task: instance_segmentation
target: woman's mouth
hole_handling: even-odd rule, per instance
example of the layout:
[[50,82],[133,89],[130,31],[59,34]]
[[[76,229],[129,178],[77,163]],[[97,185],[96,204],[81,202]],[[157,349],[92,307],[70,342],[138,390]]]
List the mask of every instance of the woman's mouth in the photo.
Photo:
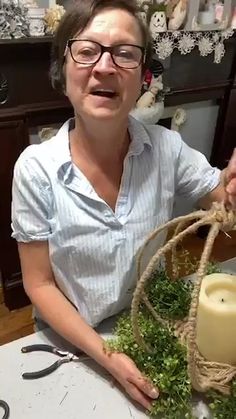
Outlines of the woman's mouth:
[[118,96],[118,95],[115,90],[109,89],[95,89],[91,91],[91,94],[94,96],[110,99],[112,99]]

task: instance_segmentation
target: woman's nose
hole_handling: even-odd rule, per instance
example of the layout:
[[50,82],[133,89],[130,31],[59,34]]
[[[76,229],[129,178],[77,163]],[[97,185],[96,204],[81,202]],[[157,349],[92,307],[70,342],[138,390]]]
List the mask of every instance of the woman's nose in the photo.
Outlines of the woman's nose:
[[116,71],[116,66],[112,59],[111,53],[106,51],[106,52],[103,53],[98,61],[94,66],[94,71],[96,71],[108,73],[115,73]]

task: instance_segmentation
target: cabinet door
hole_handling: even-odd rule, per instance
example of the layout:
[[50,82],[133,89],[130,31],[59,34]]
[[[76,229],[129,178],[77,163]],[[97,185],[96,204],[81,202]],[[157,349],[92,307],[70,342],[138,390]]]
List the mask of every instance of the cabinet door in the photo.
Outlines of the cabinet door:
[[211,162],[212,164],[217,166],[221,169],[226,167],[234,149],[236,146],[236,96],[236,84],[231,90],[229,94],[226,94],[226,96],[220,110],[216,129],[214,142],[212,151]]
[[28,132],[26,124],[22,121],[14,121],[0,122],[0,269],[2,277],[4,297],[5,304],[9,309],[13,309],[21,307],[27,304],[28,300],[23,290],[17,246],[15,240],[11,238],[11,198],[12,178],[14,165],[19,155],[28,143]]
[[219,149],[219,152],[221,156],[222,161],[223,159],[224,166],[226,166],[231,156],[233,151],[236,146],[236,85],[232,89],[229,97],[226,115],[225,118],[221,144],[221,149]]

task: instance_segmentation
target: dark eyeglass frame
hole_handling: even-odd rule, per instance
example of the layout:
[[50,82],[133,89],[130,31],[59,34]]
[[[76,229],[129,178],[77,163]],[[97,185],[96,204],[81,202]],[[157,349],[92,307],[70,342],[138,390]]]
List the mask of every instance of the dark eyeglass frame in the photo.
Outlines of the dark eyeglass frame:
[[[109,52],[113,62],[117,67],[124,69],[133,69],[138,68],[141,64],[145,62],[146,56],[146,52],[144,47],[138,45],[127,43],[118,44],[111,46],[105,46],[95,41],[88,39],[69,39],[67,42],[65,50],[64,56],[66,55],[67,49],[69,49],[71,57],[73,60],[75,62],[82,65],[89,66],[95,65],[101,58],[104,52]],[[99,46],[101,50],[101,51],[98,57],[95,61],[90,63],[86,63],[80,62],[74,59],[71,48],[72,44],[77,41],[86,41],[91,42]],[[138,48],[142,52],[139,63],[135,66],[130,67],[124,66],[122,66],[116,63],[113,54],[114,49],[115,49],[122,46],[129,46]]]

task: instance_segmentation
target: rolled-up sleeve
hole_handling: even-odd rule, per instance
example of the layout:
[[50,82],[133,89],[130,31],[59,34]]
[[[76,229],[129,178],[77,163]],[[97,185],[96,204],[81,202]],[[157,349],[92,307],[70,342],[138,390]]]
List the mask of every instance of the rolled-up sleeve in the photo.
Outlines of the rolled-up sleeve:
[[15,165],[14,170],[12,189],[12,237],[21,242],[26,242],[47,240],[51,232],[51,226],[50,222],[51,216],[50,193],[50,186],[47,181],[46,174],[44,174],[36,159],[30,156],[30,147],[25,150],[19,158]]
[[191,202],[196,203],[201,198],[218,186],[220,179],[220,175],[221,171],[217,168],[211,166],[204,155],[197,150],[193,149],[183,142],[179,136],[180,143],[179,152],[176,168],[176,195],[189,199]]

